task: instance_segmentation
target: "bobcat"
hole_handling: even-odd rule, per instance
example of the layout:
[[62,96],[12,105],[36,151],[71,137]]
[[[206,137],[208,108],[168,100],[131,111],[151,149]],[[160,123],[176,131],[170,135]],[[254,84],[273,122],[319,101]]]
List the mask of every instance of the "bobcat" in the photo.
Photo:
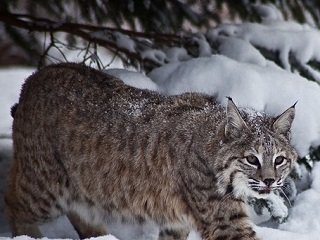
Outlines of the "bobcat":
[[6,200],[8,217],[14,236],[24,234],[40,238],[38,225],[63,214],[67,215],[81,238],[107,234],[103,223],[107,216],[120,216],[135,221],[152,220],[164,229],[160,234],[161,238],[182,239],[175,229],[196,229],[204,240],[258,240],[246,213],[246,196],[266,197],[271,191],[280,188],[298,156],[289,142],[290,129],[295,113],[294,105],[275,118],[238,110],[232,99],[228,99],[226,108],[216,103],[214,97],[193,93],[174,96],[162,96],[152,91],[142,90],[127,86],[118,79],[82,65],[68,63],[55,65],[44,68],[28,78],[22,89],[19,102],[14,111],[13,133],[14,153]]

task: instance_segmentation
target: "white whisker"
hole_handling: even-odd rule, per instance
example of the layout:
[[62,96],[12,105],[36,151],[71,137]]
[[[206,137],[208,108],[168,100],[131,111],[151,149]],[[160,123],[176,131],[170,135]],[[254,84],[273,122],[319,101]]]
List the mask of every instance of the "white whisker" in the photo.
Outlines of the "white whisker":
[[282,188],[279,188],[279,189],[285,197],[290,207],[292,207],[291,201],[289,199],[285,193]]
[[252,186],[257,186],[262,187],[261,184],[249,184],[247,185],[251,187]]

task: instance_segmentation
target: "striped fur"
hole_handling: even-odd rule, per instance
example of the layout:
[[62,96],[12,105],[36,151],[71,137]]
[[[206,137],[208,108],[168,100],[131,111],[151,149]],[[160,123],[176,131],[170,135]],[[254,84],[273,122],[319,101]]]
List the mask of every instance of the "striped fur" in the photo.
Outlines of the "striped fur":
[[[269,190],[277,189],[276,184],[281,185],[297,157],[295,150],[289,145],[288,134],[294,115],[293,107],[276,119],[261,115],[254,115],[239,111],[230,98],[227,111],[211,97],[193,93],[177,96],[165,97],[149,91],[136,89],[125,85],[119,80],[90,68],[75,64],[61,64],[47,67],[29,77],[23,87],[20,97],[19,104],[15,107],[13,129],[14,155],[6,198],[8,216],[14,235],[26,234],[36,237],[40,236],[37,225],[66,213],[82,238],[106,234],[106,230],[103,224],[108,216],[119,216],[136,221],[152,220],[164,229],[160,234],[160,239],[181,239],[187,229],[196,228],[204,240],[253,240],[257,239],[246,214],[245,202],[247,195],[265,196]],[[287,162],[276,168],[272,163],[276,154],[282,154]],[[263,184],[264,178],[275,178],[275,185],[267,189]],[[256,166],[248,163],[252,156],[259,156],[260,165]],[[184,228],[181,235],[173,230]]]

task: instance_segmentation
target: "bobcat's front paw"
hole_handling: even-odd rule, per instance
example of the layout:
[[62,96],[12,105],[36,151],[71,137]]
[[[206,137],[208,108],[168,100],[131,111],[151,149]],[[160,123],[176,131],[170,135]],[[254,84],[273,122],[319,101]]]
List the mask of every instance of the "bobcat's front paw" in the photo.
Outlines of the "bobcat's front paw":
[[223,226],[224,229],[214,229],[211,231],[205,231],[201,232],[201,236],[203,240],[262,240],[257,237],[257,236],[255,232],[250,228],[243,228],[245,229],[239,228],[233,228],[228,225]]

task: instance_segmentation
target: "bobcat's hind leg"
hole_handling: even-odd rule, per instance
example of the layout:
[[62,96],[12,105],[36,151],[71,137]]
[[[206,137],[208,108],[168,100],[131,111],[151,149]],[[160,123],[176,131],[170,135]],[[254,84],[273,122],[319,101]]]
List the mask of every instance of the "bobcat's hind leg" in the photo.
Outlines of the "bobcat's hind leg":
[[159,238],[157,239],[162,240],[186,240],[188,236],[189,232],[189,230],[187,229],[169,229],[163,228],[165,229],[160,229]]
[[22,235],[26,235],[33,238],[41,238],[42,236],[42,235],[37,225],[35,224],[29,224],[14,222],[11,221],[10,225],[12,232],[12,237],[14,237]]
[[81,218],[78,214],[72,211],[68,213],[67,216],[70,222],[71,223],[78,234],[80,239],[83,239],[92,237],[96,237],[104,235],[107,235],[107,230],[106,232],[105,227],[103,224],[95,225],[92,224],[87,222]]
[[5,209],[11,231],[13,236],[26,235],[33,238],[40,238],[43,236],[38,227],[43,224],[63,214],[63,209],[57,202],[57,195],[50,192],[44,188],[41,192],[37,186],[31,185],[27,180],[31,178],[25,179],[23,175],[19,179],[13,178],[7,189],[5,196]]
[[[12,237],[15,237],[21,235],[26,235],[35,238],[41,238],[42,236],[37,224],[37,221],[33,221],[33,216],[28,214],[23,207],[15,207],[16,203],[14,202],[9,202],[7,195],[5,198],[6,205],[6,209],[5,210],[8,220],[9,225],[12,233]],[[18,205],[21,206],[21,204]]]

